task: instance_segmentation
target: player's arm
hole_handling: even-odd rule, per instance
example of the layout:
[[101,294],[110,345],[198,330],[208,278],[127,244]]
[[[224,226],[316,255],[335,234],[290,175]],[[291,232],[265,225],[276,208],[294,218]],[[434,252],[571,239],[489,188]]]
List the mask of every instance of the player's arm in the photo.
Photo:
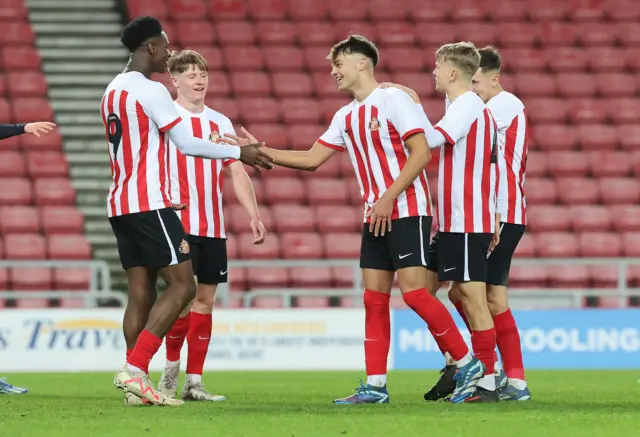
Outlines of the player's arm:
[[240,203],[246,210],[250,218],[250,224],[254,237],[254,244],[261,244],[265,240],[266,231],[261,221],[256,197],[252,182],[242,163],[238,161],[234,161],[228,165],[235,193]]
[[338,150],[327,146],[320,142],[316,142],[308,151],[287,151],[264,147],[260,149],[272,158],[274,164],[284,167],[309,171],[314,171],[332,157]]
[[26,133],[32,134],[39,137],[50,132],[56,125],[51,122],[31,122],[33,123],[13,124],[0,124],[0,139],[5,139]]
[[394,183],[393,183],[382,196],[388,196],[394,200],[408,188],[424,170],[431,158],[431,152],[426,139],[425,134],[421,131],[412,135],[405,140],[405,146],[409,152],[409,157]]

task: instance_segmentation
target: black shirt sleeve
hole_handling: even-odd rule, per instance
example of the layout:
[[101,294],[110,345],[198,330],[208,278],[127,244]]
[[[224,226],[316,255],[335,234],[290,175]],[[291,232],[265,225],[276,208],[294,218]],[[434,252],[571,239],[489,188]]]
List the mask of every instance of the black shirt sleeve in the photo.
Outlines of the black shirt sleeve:
[[25,124],[0,124],[0,140],[8,138],[25,133]]

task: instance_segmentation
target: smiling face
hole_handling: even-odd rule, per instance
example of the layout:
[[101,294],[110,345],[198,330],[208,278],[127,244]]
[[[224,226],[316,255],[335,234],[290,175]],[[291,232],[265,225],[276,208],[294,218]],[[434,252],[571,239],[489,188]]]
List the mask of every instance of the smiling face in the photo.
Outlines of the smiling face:
[[359,79],[360,73],[366,66],[366,59],[362,54],[356,53],[346,54],[345,52],[338,54],[332,62],[332,67],[331,74],[337,81],[339,90],[347,92],[354,88],[357,84]]
[[496,92],[499,88],[499,77],[497,71],[490,71],[484,72],[480,67],[473,77],[472,82],[473,91],[486,103],[495,96]]
[[206,70],[202,70],[200,66],[192,64],[183,72],[179,72],[173,75],[171,80],[179,94],[191,102],[204,100],[208,87],[208,73]]

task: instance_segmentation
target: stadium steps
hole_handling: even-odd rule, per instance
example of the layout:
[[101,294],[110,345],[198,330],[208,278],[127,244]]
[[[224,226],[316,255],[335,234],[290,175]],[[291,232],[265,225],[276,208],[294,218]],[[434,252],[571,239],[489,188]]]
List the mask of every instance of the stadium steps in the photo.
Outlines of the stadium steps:
[[115,242],[106,215],[106,195],[112,179],[106,149],[104,129],[99,110],[101,98],[108,83],[124,68],[128,55],[119,42],[124,20],[120,13],[118,0],[27,0],[30,21],[35,34],[49,91],[49,96],[63,139],[64,149],[67,154],[72,182],[76,189],[78,206],[85,216],[85,230],[92,245],[94,257],[110,263],[114,277],[114,288],[121,289],[126,285],[118,260]]

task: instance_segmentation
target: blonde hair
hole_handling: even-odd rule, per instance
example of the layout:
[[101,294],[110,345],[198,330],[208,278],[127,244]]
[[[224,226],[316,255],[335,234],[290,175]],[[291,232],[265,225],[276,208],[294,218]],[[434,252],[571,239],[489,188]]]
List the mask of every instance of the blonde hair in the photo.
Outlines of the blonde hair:
[[437,50],[436,55],[437,61],[450,62],[460,69],[461,73],[470,78],[475,74],[479,67],[481,58],[480,53],[473,43],[469,42],[458,42],[444,45]]
[[193,65],[200,68],[203,71],[208,71],[207,63],[203,56],[197,52],[192,50],[183,50],[172,55],[168,61],[168,69],[171,74],[182,73],[188,70]]

